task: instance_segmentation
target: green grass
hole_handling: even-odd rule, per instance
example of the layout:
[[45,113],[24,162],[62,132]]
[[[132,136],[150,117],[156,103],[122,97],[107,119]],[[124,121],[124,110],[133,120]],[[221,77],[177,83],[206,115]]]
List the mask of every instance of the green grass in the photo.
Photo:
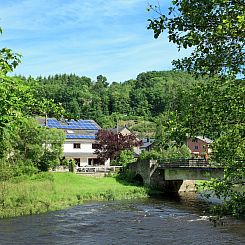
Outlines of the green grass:
[[147,190],[142,187],[127,185],[117,182],[115,178],[113,177],[98,178],[85,176],[79,176],[72,173],[43,173],[30,177],[26,176],[12,179],[11,181],[5,182],[0,182],[0,218],[42,213],[44,212],[62,209],[88,201],[94,200],[95,201],[110,200],[129,199],[147,197]]

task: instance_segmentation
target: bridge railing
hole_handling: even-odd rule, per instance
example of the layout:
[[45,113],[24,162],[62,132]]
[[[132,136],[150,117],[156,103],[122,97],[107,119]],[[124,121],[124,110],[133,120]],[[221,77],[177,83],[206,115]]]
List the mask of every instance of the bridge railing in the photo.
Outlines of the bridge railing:
[[158,160],[159,166],[160,167],[196,167],[211,167],[218,166],[218,164],[211,163],[211,162],[203,158],[194,158],[186,159],[182,158],[184,159],[164,159]]

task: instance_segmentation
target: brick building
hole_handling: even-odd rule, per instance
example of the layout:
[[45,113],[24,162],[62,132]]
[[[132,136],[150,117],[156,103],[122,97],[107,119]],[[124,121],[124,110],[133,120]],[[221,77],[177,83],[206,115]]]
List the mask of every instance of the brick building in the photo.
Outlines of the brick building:
[[213,141],[210,139],[206,137],[197,136],[195,137],[189,138],[186,142],[186,144],[190,150],[193,157],[198,158],[204,158],[208,159],[208,156],[210,153],[211,152],[210,145]]

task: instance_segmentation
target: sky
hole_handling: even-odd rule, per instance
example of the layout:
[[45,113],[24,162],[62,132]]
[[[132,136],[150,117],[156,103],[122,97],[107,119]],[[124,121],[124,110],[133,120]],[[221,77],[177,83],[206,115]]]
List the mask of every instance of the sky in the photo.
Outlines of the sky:
[[[7,47],[22,55],[22,63],[15,69],[14,74],[28,76],[45,76],[57,74],[70,73],[89,77],[95,80],[98,75],[106,76],[109,82],[122,82],[131,79],[135,79],[139,73],[149,71],[168,70],[172,69],[171,61],[184,56],[188,52],[178,52],[177,47],[168,42],[167,34],[163,34],[159,39],[154,39],[152,30],[147,30],[148,19],[154,16],[152,12],[147,12],[148,4],[157,2],[154,0],[15,0],[0,0],[0,25],[3,29],[3,33],[0,38],[0,48]],[[162,0],[161,7],[163,11],[167,11],[170,0]]]

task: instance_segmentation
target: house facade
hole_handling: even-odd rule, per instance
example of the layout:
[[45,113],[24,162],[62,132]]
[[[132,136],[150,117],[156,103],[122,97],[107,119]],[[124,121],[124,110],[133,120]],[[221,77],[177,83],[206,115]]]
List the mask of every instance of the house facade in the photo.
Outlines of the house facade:
[[41,124],[49,128],[54,128],[62,130],[65,132],[66,138],[63,146],[64,158],[70,160],[75,160],[77,167],[92,166],[104,166],[109,167],[110,163],[108,162],[110,161],[102,162],[98,159],[96,154],[94,153],[96,148],[95,137],[96,139],[96,134],[101,128],[95,121],[91,120],[58,120],[54,118],[48,118]]
[[194,137],[187,139],[186,144],[190,150],[193,157],[198,158],[203,157],[207,159],[211,151],[210,147],[210,143],[211,145],[213,141],[210,139],[206,137],[205,137],[198,136]]

